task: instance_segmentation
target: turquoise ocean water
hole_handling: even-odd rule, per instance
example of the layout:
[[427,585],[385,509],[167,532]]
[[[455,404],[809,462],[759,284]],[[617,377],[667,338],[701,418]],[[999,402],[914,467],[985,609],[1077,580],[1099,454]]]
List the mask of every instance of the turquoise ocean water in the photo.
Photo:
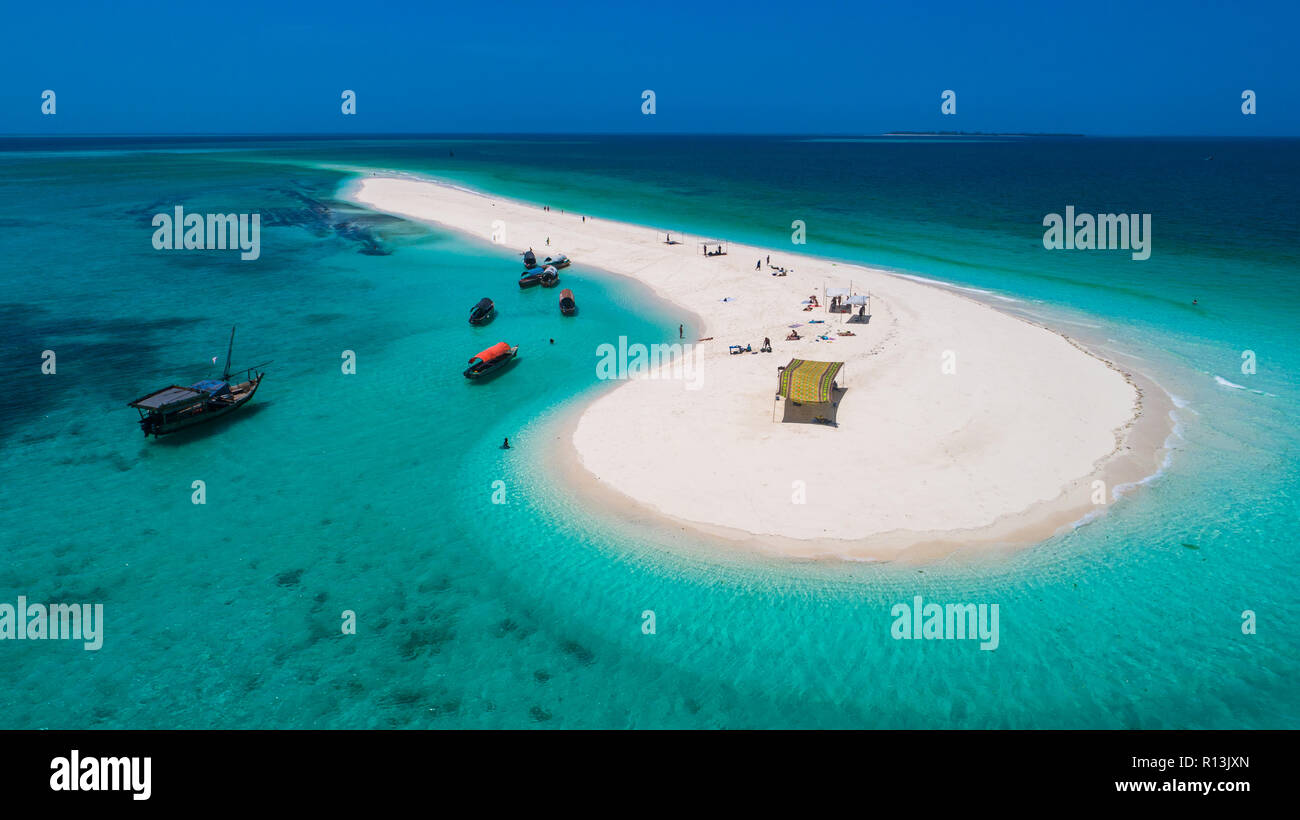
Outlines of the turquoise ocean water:
[[[104,603],[105,646],[92,653],[71,642],[0,642],[0,727],[595,727],[1248,728],[1300,726],[1300,606],[1297,543],[1300,270],[1296,222],[1300,142],[1082,139],[822,140],[799,138],[505,138],[389,140],[12,140],[0,142],[0,376],[0,601]],[[795,218],[808,224],[808,253],[875,264],[988,292],[985,297],[1133,360],[1177,398],[1178,437],[1166,470],[1101,520],[1016,555],[916,567],[796,563],[718,552],[689,536],[612,520],[570,494],[544,455],[566,415],[604,389],[594,376],[594,348],[609,340],[671,341],[681,317],[634,282],[583,267],[581,259],[563,277],[582,305],[576,321],[558,316],[555,290],[518,291],[514,253],[362,210],[336,199],[357,167],[417,172],[561,209],[784,248]],[[275,360],[250,408],[191,434],[144,441],[126,402],[163,385],[210,376],[236,323],[236,364]],[[154,251],[150,218],[179,204],[190,212],[260,212],[262,258],[242,263],[235,253]],[[971,642],[891,640],[889,607],[919,594],[929,601],[998,603],[1001,646],[987,653]],[[1152,213],[1153,257],[1043,250],[1043,214],[1077,211]],[[472,386],[459,374],[469,356],[499,339],[520,345],[520,362],[496,381]],[[478,330],[464,320],[482,295],[497,299],[499,319]],[[41,351],[56,351],[57,374],[41,374]],[[341,374],[341,351],[356,351],[357,374]],[[357,613],[357,635],[340,633],[342,611]],[[206,481],[207,504],[191,504],[192,481]],[[657,634],[642,634],[642,611],[656,612]],[[1244,350],[1255,352],[1257,373],[1241,372]],[[1244,610],[1257,617],[1257,634],[1241,632]]]

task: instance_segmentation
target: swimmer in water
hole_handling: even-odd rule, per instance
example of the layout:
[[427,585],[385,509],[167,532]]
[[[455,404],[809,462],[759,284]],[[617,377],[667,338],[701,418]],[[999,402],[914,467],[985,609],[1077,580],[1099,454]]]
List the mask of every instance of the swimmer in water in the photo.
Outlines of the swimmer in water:
[[501,444],[501,449],[510,449],[510,445],[508,437],[505,437],[502,446]]

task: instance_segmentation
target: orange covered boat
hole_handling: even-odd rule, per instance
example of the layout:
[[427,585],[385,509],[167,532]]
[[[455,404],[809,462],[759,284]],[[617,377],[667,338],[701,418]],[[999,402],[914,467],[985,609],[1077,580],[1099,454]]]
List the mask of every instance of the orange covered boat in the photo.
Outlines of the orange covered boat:
[[466,378],[475,378],[486,375],[499,369],[515,359],[517,354],[518,346],[513,347],[504,342],[500,342],[480,352],[469,360],[469,367],[463,372]]

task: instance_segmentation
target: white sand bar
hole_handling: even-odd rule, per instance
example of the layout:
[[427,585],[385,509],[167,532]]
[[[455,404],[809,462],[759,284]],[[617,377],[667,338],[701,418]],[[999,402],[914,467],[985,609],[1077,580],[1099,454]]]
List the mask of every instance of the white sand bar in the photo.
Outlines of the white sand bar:
[[[969,547],[991,548],[1032,544],[1113,503],[1112,488],[1154,473],[1167,419],[1141,437],[1144,395],[1148,417],[1156,390],[1062,335],[952,290],[875,270],[777,250],[731,244],[725,256],[704,257],[693,235],[669,246],[662,231],[541,208],[418,179],[376,176],[359,181],[348,196],[368,207],[490,239],[497,220],[503,221],[511,248],[533,247],[540,259],[552,248],[582,263],[636,278],[682,310],[688,338],[715,337],[698,345],[695,390],[687,379],[626,380],[587,406],[571,432],[581,475],[603,504],[654,512],[741,545],[792,556],[931,560]],[[836,408],[789,407],[774,400],[779,367],[794,358],[844,362]],[[872,296],[869,323],[846,323],[842,314],[803,310],[803,299],[851,283],[855,292]],[[728,344],[759,346],[765,336],[773,341],[771,354],[729,355]],[[754,267],[771,254],[772,263],[793,271],[783,277]],[[1106,506],[1094,504],[1097,480],[1105,481]],[[834,416],[835,426],[807,422],[812,415]],[[797,323],[803,340],[785,341],[789,325]]]

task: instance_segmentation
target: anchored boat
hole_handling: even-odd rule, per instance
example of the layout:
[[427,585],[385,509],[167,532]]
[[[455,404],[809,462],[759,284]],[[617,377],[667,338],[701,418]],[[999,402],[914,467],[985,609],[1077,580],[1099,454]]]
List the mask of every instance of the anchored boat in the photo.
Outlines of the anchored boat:
[[500,342],[484,350],[469,360],[469,366],[464,372],[464,376],[471,379],[481,377],[501,369],[516,358],[518,346],[511,347],[508,343]]
[[536,268],[532,270],[524,272],[519,281],[519,288],[526,288],[540,285],[544,287],[553,287],[557,285],[559,281],[559,276],[557,271],[552,267],[548,266],[544,268]]
[[551,266],[558,270],[569,266],[571,262],[567,256],[563,254],[554,254],[556,255],[546,257],[541,264],[544,266]]
[[576,314],[577,308],[575,299],[571,290],[566,288],[560,293],[559,306],[562,315],[568,316],[572,316]]
[[495,314],[495,309],[493,301],[489,298],[485,297],[474,306],[469,317],[469,324],[478,326],[486,324],[494,318]]
[[225,369],[220,379],[203,380],[186,387],[173,385],[154,392],[132,402],[128,406],[136,408],[140,416],[139,423],[144,435],[157,437],[221,417],[241,407],[252,399],[264,375],[259,369],[270,362],[237,372],[243,375],[243,380],[232,383],[230,363],[235,330],[233,326]]

